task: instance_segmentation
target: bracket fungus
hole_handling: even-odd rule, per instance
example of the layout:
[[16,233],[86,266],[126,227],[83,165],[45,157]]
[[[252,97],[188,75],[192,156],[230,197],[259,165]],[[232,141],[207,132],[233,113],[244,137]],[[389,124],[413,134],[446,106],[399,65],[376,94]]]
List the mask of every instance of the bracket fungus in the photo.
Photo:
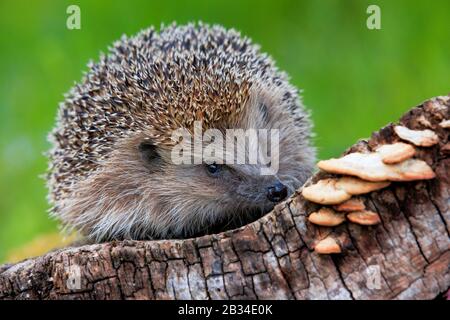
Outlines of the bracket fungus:
[[345,221],[345,215],[341,213],[339,213],[329,208],[324,207],[319,210],[320,211],[314,212],[308,216],[308,220],[312,223],[316,224],[317,225],[326,226],[330,227],[339,225]]
[[352,222],[355,223],[362,225],[373,225],[377,224],[381,222],[380,217],[378,213],[366,210],[362,211],[358,211],[352,212],[347,214],[347,219]]
[[352,198],[340,204],[332,206],[337,211],[342,212],[346,212],[361,211],[365,209],[365,205],[363,199],[359,197],[352,197]]
[[319,168],[330,173],[356,176],[362,179],[375,182],[380,181],[407,181],[433,179],[435,175],[433,171],[425,161],[417,159],[408,159],[400,163],[388,165],[384,163],[379,153],[365,153],[355,152],[338,159],[323,160],[318,163]]
[[395,164],[411,158],[415,155],[415,148],[409,144],[398,142],[399,143],[389,144],[383,145],[375,150],[381,155],[382,161],[386,164]]
[[320,241],[315,245],[314,249],[317,253],[322,254],[332,254],[341,253],[342,251],[341,247],[335,239],[331,237],[328,237]]
[[[373,153],[367,150],[363,152],[351,152],[340,158],[319,161],[317,165],[320,169],[330,174],[344,175],[338,178],[324,178],[302,189],[302,194],[305,199],[323,205],[333,205],[334,210],[323,207],[307,216],[310,222],[321,226],[335,227],[342,223],[343,214],[336,211],[341,211],[347,212],[346,217],[350,222],[365,226],[377,225],[381,222],[380,214],[366,209],[363,198],[352,198],[352,195],[363,195],[387,187],[391,181],[399,182],[404,181],[427,180],[435,178],[436,174],[424,160],[412,158],[417,154],[414,146],[403,142],[383,143],[375,147]],[[439,143],[439,136],[433,131],[428,129],[422,130],[412,130],[404,126],[397,125],[393,128],[393,132],[400,138],[422,147],[429,147]],[[323,254],[340,253],[342,248],[336,249],[339,244],[330,236],[316,244],[316,252]],[[432,124],[422,115],[417,118],[418,122],[429,126]],[[438,125],[445,127],[447,123],[443,122]]]
[[428,147],[434,145],[438,143],[439,139],[435,132],[431,130],[427,129],[423,130],[412,130],[404,126],[395,126],[394,129],[395,133],[402,139],[410,142],[417,146]]
[[382,181],[384,182],[376,182],[366,181],[353,177],[342,177],[337,179],[332,178],[320,180],[315,184],[303,188],[302,194],[306,199],[316,203],[327,205],[339,204],[350,199],[354,195],[359,195],[371,192],[372,191],[384,188],[390,184],[390,182]]
[[440,128],[441,127],[445,129],[449,129],[450,127],[450,120],[442,120],[444,121],[440,122],[439,126],[440,124]]

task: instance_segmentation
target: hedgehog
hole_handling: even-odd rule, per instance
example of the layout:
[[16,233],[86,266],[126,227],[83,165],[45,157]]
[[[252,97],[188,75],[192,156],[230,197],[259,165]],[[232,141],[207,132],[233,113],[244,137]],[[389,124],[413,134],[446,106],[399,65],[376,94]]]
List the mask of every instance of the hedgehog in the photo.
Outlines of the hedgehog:
[[[271,210],[303,184],[312,173],[315,156],[310,112],[304,108],[298,90],[290,84],[287,74],[279,70],[270,56],[260,51],[260,47],[234,29],[200,23],[184,25],[172,25],[146,29],[131,37],[124,36],[110,47],[107,54],[101,54],[98,62],[90,62],[83,79],[68,92],[59,107],[55,127],[49,135],[52,147],[48,154],[47,186],[49,191],[50,215],[59,220],[66,230],[75,230],[85,238],[96,242],[126,239],[144,240],[151,239],[187,238],[237,227],[255,220]],[[277,173],[262,176],[258,170],[263,164],[205,162],[179,165],[172,162],[171,154],[177,142],[173,138],[174,131],[184,127],[190,132],[199,121],[203,131],[213,129],[224,132],[230,129],[276,129],[279,133],[279,156]]]

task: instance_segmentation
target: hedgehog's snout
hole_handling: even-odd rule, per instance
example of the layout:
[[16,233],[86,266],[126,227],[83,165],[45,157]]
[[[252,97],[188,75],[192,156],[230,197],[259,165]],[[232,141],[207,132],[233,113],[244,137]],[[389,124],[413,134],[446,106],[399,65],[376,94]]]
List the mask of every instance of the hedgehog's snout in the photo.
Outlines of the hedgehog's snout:
[[275,184],[267,188],[267,197],[270,201],[275,202],[279,202],[281,201],[287,197],[288,191],[286,186],[280,182],[276,182]]

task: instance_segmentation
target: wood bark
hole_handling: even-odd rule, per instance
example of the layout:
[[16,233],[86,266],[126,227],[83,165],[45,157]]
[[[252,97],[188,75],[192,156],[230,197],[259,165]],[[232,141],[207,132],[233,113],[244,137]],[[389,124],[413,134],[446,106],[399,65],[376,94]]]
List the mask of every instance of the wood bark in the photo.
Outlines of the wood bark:
[[[450,246],[449,173],[450,169],[448,131],[438,125],[444,119],[449,119],[450,96],[432,99],[411,110],[400,119],[400,123],[412,129],[433,129],[439,136],[440,144],[427,148],[418,148],[418,157],[430,164],[438,177],[432,180],[393,184],[389,187],[365,196],[369,209],[378,212],[383,220],[380,225],[368,227],[347,223],[335,228],[318,227],[309,223],[305,217],[318,206],[307,201],[298,193],[279,205],[271,212],[255,222],[238,229],[192,239],[180,240],[114,242],[61,249],[17,264],[0,266],[0,299],[432,299],[450,288]],[[398,141],[391,124],[372,135],[369,140],[361,140],[345,152],[373,150],[377,145]],[[344,247],[343,253],[335,255],[318,255],[313,249],[316,242],[332,233]],[[329,175],[319,172],[310,179],[309,183]]]

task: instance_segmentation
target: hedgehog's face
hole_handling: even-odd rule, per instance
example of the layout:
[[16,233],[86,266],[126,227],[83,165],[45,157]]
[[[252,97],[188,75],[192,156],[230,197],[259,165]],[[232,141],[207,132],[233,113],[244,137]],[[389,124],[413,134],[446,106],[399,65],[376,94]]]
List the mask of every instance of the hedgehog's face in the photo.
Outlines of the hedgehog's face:
[[[207,155],[211,144],[203,142],[203,151],[200,156],[192,152],[189,163],[177,164],[173,157],[173,149],[169,150],[160,148],[147,141],[142,141],[138,148],[143,167],[148,168],[148,173],[141,178],[148,180],[148,195],[153,194],[151,202],[153,207],[151,211],[157,213],[161,226],[167,226],[166,235],[175,236],[183,236],[215,231],[223,227],[230,228],[253,220],[272,209],[275,204],[283,200],[295,191],[307,178],[311,173],[314,154],[308,143],[302,142],[304,132],[297,126],[288,112],[284,111],[279,101],[255,99],[249,102],[246,113],[240,120],[224,129],[216,130],[223,133],[223,147],[221,157]],[[233,145],[233,162],[228,161],[227,157],[230,153],[225,141],[233,129],[248,130],[267,130],[253,142],[248,139],[241,141],[235,139]],[[259,151],[255,163],[248,163],[252,157],[251,152],[257,150],[265,150],[270,149],[263,158]],[[278,145],[278,151],[273,148],[274,144]],[[237,160],[246,159],[243,164]],[[270,130],[277,131],[272,136]],[[243,147],[242,142],[248,144]],[[195,147],[188,150],[193,151]]]

